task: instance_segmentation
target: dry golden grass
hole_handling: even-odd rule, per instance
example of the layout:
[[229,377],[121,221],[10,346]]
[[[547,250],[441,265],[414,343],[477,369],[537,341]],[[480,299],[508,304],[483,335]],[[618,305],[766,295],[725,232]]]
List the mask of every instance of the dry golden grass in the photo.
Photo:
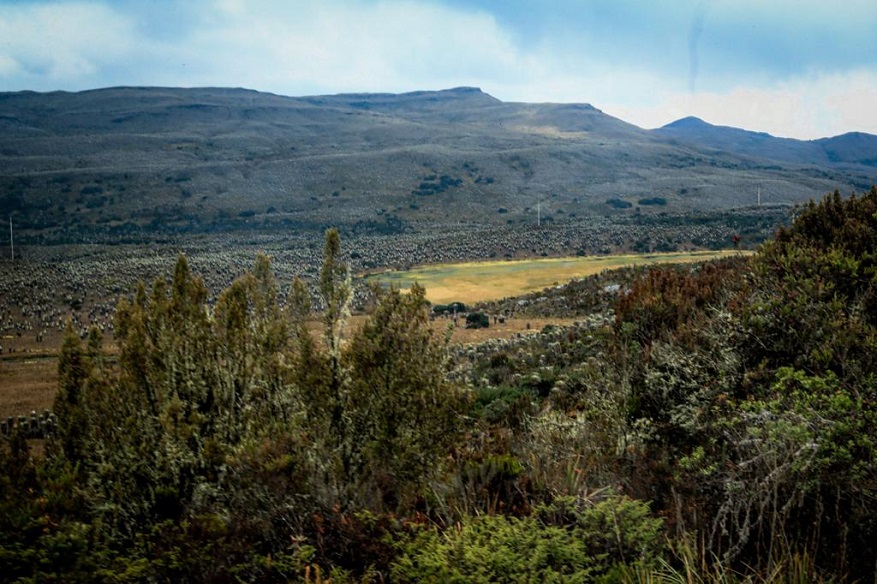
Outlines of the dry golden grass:
[[27,356],[29,357],[7,358],[0,360],[0,418],[11,416],[26,415],[33,411],[39,412],[51,408],[57,388],[57,356]]
[[[57,360],[61,339],[59,334],[41,345],[28,346],[28,353],[21,352],[0,356],[0,418],[29,414],[33,411],[39,412],[52,406],[58,383]],[[451,344],[470,344],[496,338],[511,338],[518,334],[535,334],[548,324],[563,325],[572,323],[572,319],[547,319],[543,318],[523,319],[510,318],[503,323],[492,322],[489,329],[466,329],[464,318],[458,318],[456,323],[451,319],[438,318],[432,324],[437,335],[444,335],[449,326],[452,330]],[[347,339],[360,327],[367,317],[362,315],[355,315],[350,318],[346,332]],[[308,326],[319,343],[322,338],[322,325],[317,319]],[[110,355],[118,350],[111,342],[105,348]]]
[[428,300],[437,304],[444,304],[456,301],[471,303],[517,296],[541,290],[547,287],[567,282],[572,279],[592,275],[603,271],[625,267],[663,263],[687,263],[704,261],[744,253],[733,250],[705,251],[539,259],[506,261],[473,262],[422,266],[405,271],[388,271],[370,275],[367,279],[407,288],[416,282],[425,286]]
[[[519,295],[608,269],[653,263],[666,263],[702,261],[741,252],[724,251],[590,257],[468,263],[426,266],[403,272],[384,272],[370,277],[407,287],[416,280],[427,287],[427,297],[434,303],[461,301],[469,303]],[[57,387],[57,357],[63,334],[56,331],[51,331],[42,344],[25,338],[16,339],[16,353],[0,355],[0,417],[23,415],[51,407]],[[518,334],[536,333],[549,324],[563,325],[572,323],[572,319],[507,319],[503,324],[492,322],[488,329],[465,329],[465,321],[459,317],[455,325],[452,320],[439,318],[432,324],[437,334],[442,336],[450,325],[452,329],[451,343],[468,344],[496,338],[510,338]],[[362,325],[366,317],[358,315],[350,319],[347,331],[348,337]],[[317,339],[322,339],[320,321],[314,320],[309,327]],[[105,349],[110,355],[118,351],[111,339],[105,339]]]
[[[458,317],[456,322],[451,318],[440,317],[432,322],[432,328],[437,336],[443,336],[450,327],[451,331],[450,344],[469,344],[481,342],[491,339],[504,339],[511,338],[519,334],[539,333],[546,325],[568,325],[574,323],[576,319],[560,318],[507,318],[504,323],[496,323],[492,320],[489,328],[479,329],[465,329],[465,318]],[[349,319],[345,334],[345,338],[350,338],[366,320],[367,316],[363,315],[354,315]],[[309,323],[309,329],[318,343],[323,341],[322,323],[315,320]]]
[[[451,338],[451,343],[466,344],[478,343],[493,339],[506,339],[511,338],[519,334],[523,335],[536,334],[549,324],[562,326],[574,324],[575,319],[553,318],[516,318],[506,319],[504,323],[494,323],[492,320],[489,328],[479,329],[466,329],[464,319],[460,317],[456,326],[454,326]],[[441,332],[448,321],[437,319],[434,324],[436,331]]]
[[[547,325],[569,325],[575,322],[575,319],[565,318],[508,318],[502,323],[491,321],[489,328],[475,329],[465,329],[465,318],[460,317],[456,319],[439,317],[432,322],[432,327],[436,334],[443,336],[450,327],[451,333],[450,344],[468,344],[477,343],[492,339],[508,339],[520,334],[524,335],[538,333]],[[366,316],[355,316],[351,318],[349,333],[353,333],[365,320]]]
[[[58,384],[58,354],[63,341],[63,332],[49,330],[41,344],[30,336],[23,336],[15,339],[15,352],[0,355],[0,419],[10,416],[27,415],[33,411],[40,412],[45,409],[51,409]],[[104,351],[110,355],[116,354],[118,349],[111,337],[104,341]]]

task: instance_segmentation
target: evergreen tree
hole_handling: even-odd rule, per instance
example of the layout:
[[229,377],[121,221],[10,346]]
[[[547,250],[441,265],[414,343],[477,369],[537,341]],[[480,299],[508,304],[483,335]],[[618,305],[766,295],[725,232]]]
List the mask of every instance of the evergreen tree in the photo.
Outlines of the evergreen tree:
[[287,312],[291,325],[291,329],[295,347],[292,358],[295,383],[299,390],[307,415],[307,423],[317,437],[330,431],[330,422],[333,406],[333,402],[329,392],[329,363],[325,352],[319,350],[312,335],[307,326],[308,319],[311,313],[311,299],[306,285],[297,275],[293,281],[290,292]]
[[73,329],[72,322],[68,320],[58,362],[59,386],[56,394],[53,408],[57,419],[58,435],[65,457],[74,462],[81,458],[85,447],[88,428],[85,402],[86,382],[90,374],[90,359],[82,347],[80,340]]
[[342,483],[349,483],[352,476],[354,462],[353,457],[352,445],[344,439],[348,436],[348,421],[345,412],[348,391],[346,373],[342,365],[342,349],[344,338],[344,332],[349,315],[352,292],[351,278],[347,265],[340,259],[340,236],[338,230],[333,228],[326,231],[323,262],[321,270],[319,292],[324,305],[323,319],[325,344],[328,355],[328,373],[326,402],[330,413],[329,426],[327,436],[330,442],[330,447],[341,466]]
[[353,427],[352,443],[357,447],[357,460],[365,477],[379,487],[384,502],[393,511],[405,496],[414,497],[440,466],[441,459],[456,440],[463,400],[461,394],[446,378],[446,349],[430,326],[428,307],[424,288],[415,284],[406,295],[395,287],[383,292],[376,290],[377,306],[367,321],[353,336],[346,356],[350,369],[351,389],[348,407]]

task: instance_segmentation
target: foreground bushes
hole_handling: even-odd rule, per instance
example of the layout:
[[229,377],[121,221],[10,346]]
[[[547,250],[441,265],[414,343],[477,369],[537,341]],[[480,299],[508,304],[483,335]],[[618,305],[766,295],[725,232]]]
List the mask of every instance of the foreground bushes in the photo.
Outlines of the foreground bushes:
[[444,533],[427,528],[405,544],[402,556],[393,564],[392,575],[395,582],[591,582],[599,576],[629,564],[641,566],[654,563],[661,548],[661,521],[650,517],[648,508],[643,503],[611,495],[606,500],[584,509],[577,508],[575,498],[559,498],[551,504],[538,507],[532,515],[524,517],[490,516],[470,517]]
[[873,542],[877,540],[875,449],[877,442],[877,317],[877,190],[858,198],[831,197],[802,211],[795,223],[751,258],[651,270],[634,282],[616,306],[614,326],[602,317],[585,326],[547,329],[531,337],[456,353],[465,356],[450,364],[444,341],[431,331],[423,289],[380,291],[368,322],[349,335],[345,330],[351,288],[336,232],[327,233],[324,263],[317,286],[323,307],[320,339],[307,328],[311,297],[302,281],[293,282],[283,306],[266,257],[210,304],[208,291],[180,257],[172,279],[141,288],[118,307],[118,365],[107,360],[96,332],[83,344],[70,331],[62,348],[57,404],[58,436],[35,458],[22,435],[0,442],[0,571],[8,580],[131,581],[458,581],[870,581],[874,579]]
[[761,249],[748,265],[731,271],[718,266],[687,274],[669,270],[654,271],[637,283],[619,306],[615,340],[621,379],[632,386],[628,412],[635,427],[641,429],[637,463],[644,472],[638,476],[635,492],[645,494],[674,518],[675,529],[699,534],[708,555],[727,566],[771,566],[779,557],[801,552],[821,571],[865,581],[873,580],[872,542],[877,540],[875,449],[877,442],[877,333],[872,302],[877,283],[877,189],[843,201],[837,193],[803,209],[794,223]]
[[[237,280],[209,307],[207,290],[180,256],[171,281],[157,280],[150,290],[141,285],[131,300],[122,299],[117,312],[118,367],[108,362],[101,349],[101,338],[94,330],[85,347],[69,329],[59,359],[60,384],[56,403],[59,431],[40,466],[29,457],[20,437],[1,450],[12,462],[4,468],[5,481],[26,486],[27,491],[5,491],[4,509],[11,509],[6,533],[15,544],[3,548],[4,574],[55,574],[57,553],[46,559],[39,550],[67,547],[66,560],[104,571],[107,578],[223,579],[235,574],[242,579],[284,579],[302,571],[308,562],[333,562],[343,541],[326,542],[322,532],[331,520],[363,509],[382,514],[406,513],[422,505],[459,435],[466,397],[446,380],[443,342],[432,334],[423,289],[379,291],[371,319],[347,339],[344,330],[352,290],[346,266],[338,262],[338,232],[329,231],[319,287],[324,313],[323,339],[317,342],[306,327],[311,304],[305,285],[296,279],[283,309],[267,257],[259,257],[252,272]],[[46,508],[55,489],[82,505],[75,508]],[[362,570],[364,565],[349,559],[351,569]]]

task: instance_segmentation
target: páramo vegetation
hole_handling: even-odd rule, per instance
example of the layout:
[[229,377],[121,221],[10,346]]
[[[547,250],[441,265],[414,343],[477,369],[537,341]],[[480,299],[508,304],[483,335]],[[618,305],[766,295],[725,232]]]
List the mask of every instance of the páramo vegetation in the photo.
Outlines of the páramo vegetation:
[[119,304],[114,331],[118,352],[109,356],[96,329],[85,342],[68,333],[59,361],[60,385],[54,410],[58,429],[35,454],[27,437],[14,431],[0,442],[0,573],[5,581],[398,582],[873,582],[877,517],[877,189],[858,197],[834,195],[808,205],[754,255],[692,266],[658,267],[644,272],[619,294],[610,319],[593,319],[593,325],[557,327],[504,343],[453,349],[431,323],[423,288],[378,290],[366,323],[347,331],[351,286],[336,230],[328,231],[318,285],[322,306],[320,334],[309,328],[310,298],[303,281],[294,279],[283,307],[268,257],[257,256],[253,269],[208,304],[210,292],[180,256],[172,277],[141,286]]

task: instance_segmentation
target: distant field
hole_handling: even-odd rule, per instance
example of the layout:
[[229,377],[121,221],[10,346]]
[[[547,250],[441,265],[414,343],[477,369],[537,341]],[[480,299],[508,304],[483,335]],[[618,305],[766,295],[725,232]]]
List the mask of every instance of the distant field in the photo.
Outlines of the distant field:
[[[463,263],[425,266],[406,271],[383,272],[368,277],[373,280],[407,287],[416,281],[426,286],[429,299],[436,304],[460,301],[469,303],[523,294],[609,269],[638,265],[703,261],[744,252],[728,251],[542,259],[534,260]],[[16,343],[18,353],[0,355],[0,417],[29,414],[33,410],[40,411],[51,406],[57,386],[57,356],[62,334],[51,330],[44,343],[39,344],[26,336]],[[547,324],[569,324],[569,319],[512,319],[502,324],[493,323],[489,329],[468,330],[459,325],[453,329],[452,342],[464,344],[483,341],[489,338],[504,338],[538,331]],[[351,331],[359,327],[364,317],[355,315],[350,321]],[[106,338],[106,349],[110,355],[117,351],[111,338]],[[451,323],[439,320],[435,325],[438,330]],[[314,334],[319,334],[319,326],[314,322]]]
[[[29,415],[32,411],[41,412],[52,407],[58,384],[58,373],[57,369],[58,349],[62,341],[60,335],[52,335],[48,342],[39,346],[33,343],[26,345],[27,352],[0,355],[0,420],[10,416]],[[535,334],[548,325],[570,325],[575,319],[561,318],[508,318],[502,323],[492,323],[489,329],[466,329],[462,319],[438,319],[432,326],[439,334],[443,334],[447,327],[452,326],[451,342],[462,344],[476,343],[495,338],[509,338],[519,335]],[[366,317],[361,315],[350,316],[348,335],[361,327]],[[118,349],[109,338],[104,347],[108,355],[117,355]],[[321,324],[315,320],[310,325],[317,341],[321,339]]]
[[9,416],[28,415],[33,411],[40,412],[51,407],[57,387],[57,356],[30,356],[20,359],[0,358],[0,418],[4,419]]
[[428,265],[404,271],[388,271],[369,275],[367,279],[406,288],[417,282],[426,287],[427,297],[431,302],[441,304],[457,301],[472,303],[522,295],[577,278],[595,274],[607,270],[647,264],[698,262],[745,253],[737,250],[703,251],[537,259],[513,261],[499,261]]

